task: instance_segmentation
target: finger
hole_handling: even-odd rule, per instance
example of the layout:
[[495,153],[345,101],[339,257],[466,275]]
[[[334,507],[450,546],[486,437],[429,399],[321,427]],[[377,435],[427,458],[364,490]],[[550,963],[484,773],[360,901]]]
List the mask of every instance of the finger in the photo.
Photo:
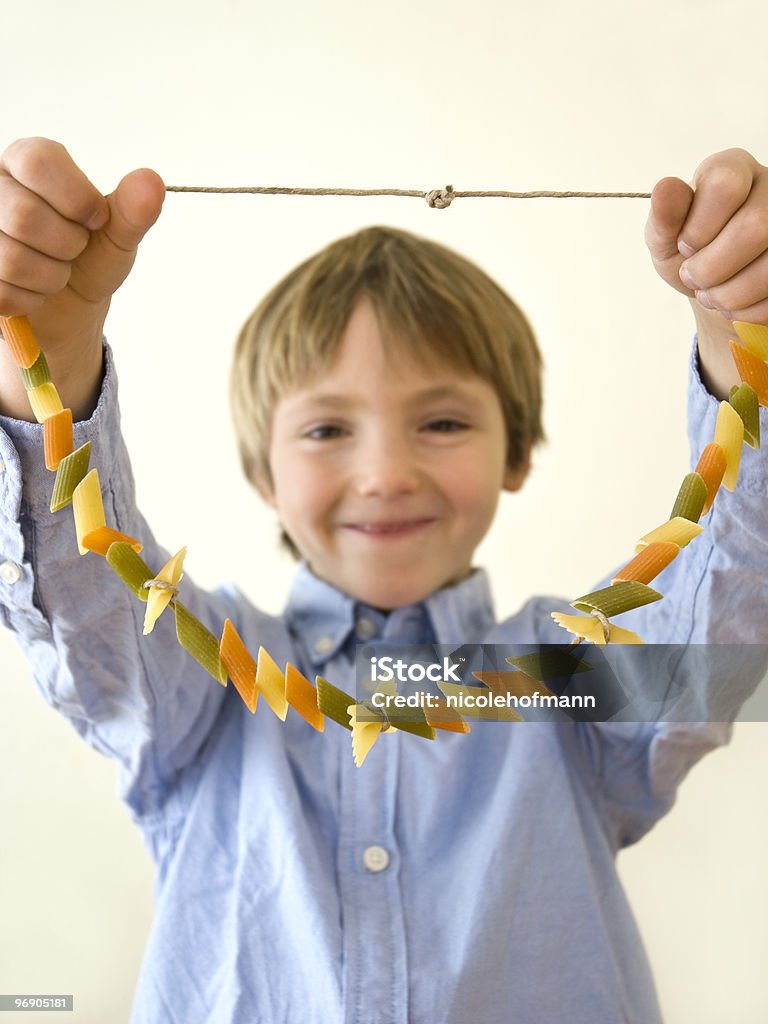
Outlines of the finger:
[[70,286],[83,298],[90,301],[98,301],[116,290],[128,274],[134,261],[138,244],[159,216],[165,196],[165,186],[159,176],[149,169],[139,169],[125,176],[112,194],[108,196],[109,219],[101,230],[92,234],[88,247],[73,265]]
[[104,224],[108,211],[105,199],[75,163],[68,152],[60,143],[40,138],[19,139],[9,145],[0,158],[0,168],[28,189],[41,197],[55,210],[63,216],[95,231]]
[[46,296],[0,281],[0,316],[7,317],[28,315],[39,309],[46,300]]
[[[732,217],[716,238],[684,263],[680,272],[682,280],[691,287],[698,290],[707,290],[729,281],[745,268],[754,263],[768,248],[768,177],[760,175],[755,180],[748,199]],[[768,277],[762,282],[768,292]]]
[[37,195],[6,174],[0,174],[0,229],[8,236],[52,258],[62,260],[73,260],[84,250],[90,237],[87,228],[65,218]]
[[759,257],[727,281],[718,285],[696,291],[695,297],[703,307],[718,310],[729,319],[745,319],[737,314],[760,304],[768,299],[768,250]]
[[670,177],[660,180],[652,191],[650,210],[645,229],[645,240],[655,267],[662,277],[679,290],[691,295],[680,282],[678,272],[683,259],[678,250],[679,234],[687,216],[693,199],[693,189],[679,178]]
[[0,234],[0,277],[3,281],[16,287],[46,295],[54,294],[67,285],[70,273],[70,263],[53,259],[1,233]]
[[679,249],[687,259],[713,241],[735,213],[744,203],[750,194],[755,174],[760,165],[745,150],[731,149],[711,156],[701,163],[695,173],[693,182],[694,196],[690,210],[680,233]]

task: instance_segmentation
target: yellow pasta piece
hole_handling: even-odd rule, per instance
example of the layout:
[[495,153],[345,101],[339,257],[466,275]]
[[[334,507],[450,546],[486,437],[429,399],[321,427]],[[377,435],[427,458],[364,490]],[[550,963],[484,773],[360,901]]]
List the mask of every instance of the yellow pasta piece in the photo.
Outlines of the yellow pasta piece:
[[471,674],[489,688],[492,692],[504,695],[523,696],[531,697],[535,694],[553,696],[553,691],[548,688],[543,681],[536,680],[523,671],[476,671]]
[[[150,586],[144,622],[143,635],[151,633],[158,618],[168,605],[174,596],[174,591],[167,588]],[[156,575],[155,579],[175,587],[183,576],[183,563],[187,549],[183,546],[162,568]]]
[[744,436],[744,426],[743,421],[731,404],[721,400],[715,427],[714,442],[722,448],[726,458],[726,467],[721,484],[729,490],[733,491],[736,486]]
[[649,532],[640,539],[635,547],[635,552],[639,553],[644,548],[651,543],[660,541],[671,542],[681,547],[685,547],[691,540],[703,531],[703,527],[700,523],[696,523],[682,517],[676,517],[666,521],[660,526]]
[[358,711],[364,711],[367,717],[370,718],[371,709],[357,704],[351,704],[346,709],[350,719],[352,734],[352,746],[354,762],[357,767],[361,767],[365,759],[381,733],[388,730],[388,723],[383,716],[381,721],[375,722],[368,720],[358,721]]
[[744,346],[761,359],[768,361],[768,327],[761,325],[744,322],[734,321],[733,327]]
[[285,678],[278,666],[264,648],[260,647],[258,652],[256,684],[265,699],[277,717],[284,721],[287,715],[288,705],[285,695]]
[[[597,645],[603,646],[606,642],[602,624],[594,616],[576,615],[569,615],[552,611],[551,616],[556,623],[573,634]],[[609,623],[609,642],[619,644],[643,644],[644,642],[637,633]]]
[[64,407],[55,385],[51,383],[46,383],[27,391],[27,396],[34,415],[39,423],[44,423],[45,420],[62,412]]
[[106,525],[99,480],[98,471],[95,467],[80,482],[74,490],[72,500],[78,548],[81,555],[87,554],[88,549],[83,543],[84,537]]

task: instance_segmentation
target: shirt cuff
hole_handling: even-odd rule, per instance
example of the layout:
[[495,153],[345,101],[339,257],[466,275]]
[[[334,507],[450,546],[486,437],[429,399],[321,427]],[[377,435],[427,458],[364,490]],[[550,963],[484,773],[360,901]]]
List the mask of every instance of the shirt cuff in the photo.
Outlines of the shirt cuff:
[[[0,474],[0,507],[7,518],[18,519],[23,506],[34,514],[50,514],[50,500],[56,475],[45,467],[42,424],[0,415],[0,458],[3,468]],[[122,447],[116,442],[120,437],[120,416],[117,395],[117,379],[111,347],[104,341],[104,375],[97,405],[90,418],[73,424],[74,449],[91,441],[90,468],[97,467],[103,491],[115,473],[128,474],[128,479],[132,480],[130,467],[123,464]]]

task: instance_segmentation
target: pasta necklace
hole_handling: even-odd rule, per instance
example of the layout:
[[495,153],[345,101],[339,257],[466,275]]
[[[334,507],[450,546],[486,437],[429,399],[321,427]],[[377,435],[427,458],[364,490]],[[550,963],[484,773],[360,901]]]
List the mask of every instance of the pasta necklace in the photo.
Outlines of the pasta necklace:
[[[97,468],[89,469],[91,442],[74,451],[72,410],[64,407],[27,317],[0,317],[0,328],[21,375],[35,419],[43,425],[45,466],[56,473],[50,506],[52,514],[71,504],[79,552],[100,554],[137,598],[146,603],[143,635],[151,632],[157,619],[169,605],[174,613],[178,643],[224,688],[230,678],[249,711],[254,714],[260,694],[277,717],[285,721],[289,706],[320,733],[328,717],[351,732],[353,759],[359,768],[381,733],[399,730],[433,740],[438,729],[466,733],[471,727],[449,699],[459,691],[516,696],[533,692],[552,694],[544,682],[549,676],[543,658],[530,655],[506,659],[514,668],[509,672],[476,673],[480,687],[446,682],[437,683],[444,696],[423,707],[385,710],[367,701],[358,701],[318,674],[313,685],[291,662],[282,670],[262,646],[254,659],[228,617],[218,639],[178,598],[186,547],[155,572],[141,558],[142,543],[107,525]],[[636,545],[635,555],[613,578],[609,586],[571,601],[575,616],[552,612],[552,618],[575,637],[570,644],[643,644],[638,634],[610,623],[611,617],[662,599],[648,584],[704,529],[698,520],[710,510],[720,486],[735,490],[743,443],[759,448],[759,406],[768,406],[768,327],[736,321],[733,326],[740,341],[729,342],[742,383],[732,387],[728,401],[720,401],[713,440],[704,447],[695,470],[684,477],[669,519],[642,537]],[[523,721],[515,710],[499,708],[493,719]]]

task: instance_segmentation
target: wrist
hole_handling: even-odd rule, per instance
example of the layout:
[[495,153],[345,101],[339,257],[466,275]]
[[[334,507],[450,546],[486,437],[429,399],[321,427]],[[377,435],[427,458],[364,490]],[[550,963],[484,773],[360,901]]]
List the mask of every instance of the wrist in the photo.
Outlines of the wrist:
[[715,311],[704,309],[693,299],[689,299],[696,323],[701,376],[703,382],[711,394],[721,400],[727,400],[731,386],[738,385],[741,381],[730,350],[730,341],[737,338],[731,322]]

